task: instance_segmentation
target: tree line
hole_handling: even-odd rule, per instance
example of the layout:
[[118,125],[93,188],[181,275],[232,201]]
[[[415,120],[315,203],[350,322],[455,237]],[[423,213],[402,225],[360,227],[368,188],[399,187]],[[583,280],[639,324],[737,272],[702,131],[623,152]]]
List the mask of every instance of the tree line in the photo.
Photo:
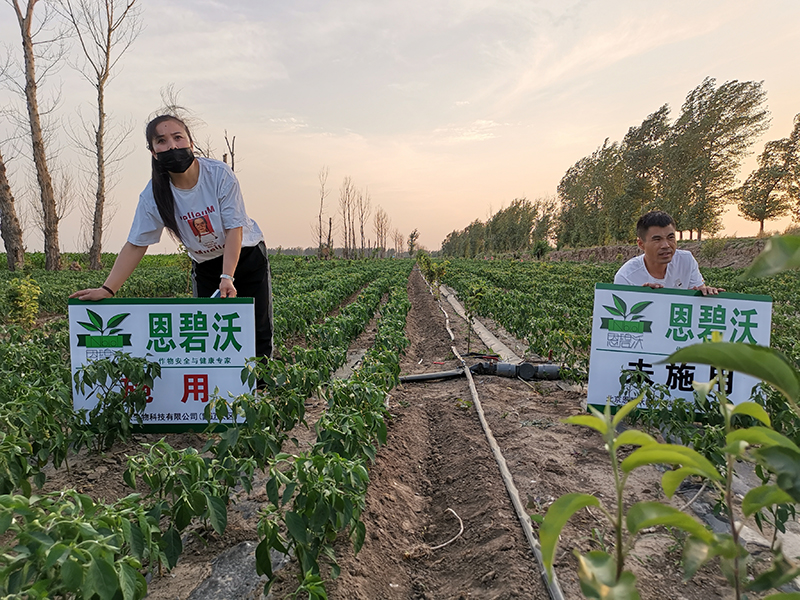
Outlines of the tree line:
[[740,186],[736,180],[743,160],[758,137],[767,129],[770,121],[762,81],[730,81],[718,86],[710,76],[688,94],[675,121],[671,121],[667,103],[629,130],[620,143],[606,140],[600,147],[571,166],[558,183],[556,201],[518,199],[484,223],[477,219],[463,230],[450,232],[442,243],[442,254],[470,257],[488,253],[528,251],[538,246],[540,254],[549,240],[559,247],[581,247],[636,242],[635,222],[642,213],[655,209],[665,210],[675,218],[681,238],[716,234],[722,228],[721,217],[727,206],[735,205],[744,218],[759,223],[762,235],[765,221],[791,215],[800,221],[800,114],[794,118],[793,129],[787,137],[767,142],[758,159],[758,166]]
[[546,252],[549,247],[548,240],[552,235],[556,224],[557,208],[555,197],[532,200],[521,198],[512,201],[509,207],[500,209],[484,223],[477,219],[464,229],[449,233],[442,243],[442,255],[471,258],[486,254],[531,251],[540,256]]
[[[371,257],[380,258],[402,255],[407,242],[409,255],[413,256],[418,246],[416,242],[419,236],[417,228],[410,233],[408,239],[396,228],[392,229],[390,217],[381,206],[376,206],[373,213],[372,200],[368,189],[362,190],[356,186],[350,176],[345,176],[339,189],[338,210],[325,218],[325,202],[330,192],[327,182],[329,174],[329,167],[323,167],[318,173],[319,189],[319,209],[317,218],[311,228],[317,245],[316,254],[319,258],[328,259],[338,255],[346,259]],[[341,234],[341,247],[334,249],[334,239],[337,234]],[[369,234],[370,223],[375,236],[374,241]]]
[[727,206],[734,204],[746,219],[759,222],[762,234],[765,221],[792,214],[800,216],[798,155],[800,151],[800,115],[795,117],[793,130],[787,138],[768,142],[758,160],[758,167],[741,186],[736,184],[742,160],[750,151],[751,146],[769,125],[769,113],[765,106],[766,94],[760,81],[730,81],[718,86],[713,78],[707,78],[688,94],[677,118],[670,123],[670,108],[666,104],[645,118],[641,124],[630,128],[621,142],[609,143],[608,139],[592,154],[579,160],[568,169],[558,185],[560,206],[555,233],[558,246],[581,247],[636,241],[635,222],[642,213],[655,209],[665,210],[674,217],[682,237],[688,231],[689,239],[715,233],[722,229],[721,217]]

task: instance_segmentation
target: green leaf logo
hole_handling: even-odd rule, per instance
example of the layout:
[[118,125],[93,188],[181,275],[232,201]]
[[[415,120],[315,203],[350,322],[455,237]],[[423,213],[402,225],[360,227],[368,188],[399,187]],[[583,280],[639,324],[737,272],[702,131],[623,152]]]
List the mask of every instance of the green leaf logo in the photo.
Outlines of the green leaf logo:
[[78,322],[83,328],[97,335],[87,334],[78,334],[78,346],[90,348],[120,348],[131,345],[130,338],[132,334],[121,334],[122,329],[118,327],[131,313],[124,313],[116,315],[110,318],[107,324],[104,325],[103,318],[97,313],[87,308],[88,322]]
[[[90,322],[77,322],[82,326],[89,331],[101,333],[105,333],[104,323],[102,317],[97,313],[87,308],[87,314]],[[125,313],[116,315],[110,319],[107,325],[108,329],[115,330],[108,332],[110,336],[122,330],[116,329],[131,313]]]
[[601,329],[606,329],[617,332],[639,333],[650,332],[650,328],[652,321],[644,321],[644,315],[641,314],[653,301],[645,301],[639,302],[632,306],[629,313],[626,302],[616,295],[612,294],[614,306],[602,305],[613,316],[612,318],[606,317],[601,317]]

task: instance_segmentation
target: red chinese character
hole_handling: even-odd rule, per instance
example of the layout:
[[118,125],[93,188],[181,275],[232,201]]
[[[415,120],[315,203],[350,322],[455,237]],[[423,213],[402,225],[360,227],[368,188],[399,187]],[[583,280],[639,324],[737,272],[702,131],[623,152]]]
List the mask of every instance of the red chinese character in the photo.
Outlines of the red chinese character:
[[209,398],[208,381],[208,374],[197,375],[185,374],[184,377],[184,394],[181,400],[184,404],[191,396],[194,401],[208,402]]
[[[121,381],[123,385],[124,389],[124,393],[126,396],[136,390],[135,385],[127,378],[123,377]],[[146,395],[146,403],[150,403],[153,401],[151,389],[149,386],[143,385],[142,389]]]

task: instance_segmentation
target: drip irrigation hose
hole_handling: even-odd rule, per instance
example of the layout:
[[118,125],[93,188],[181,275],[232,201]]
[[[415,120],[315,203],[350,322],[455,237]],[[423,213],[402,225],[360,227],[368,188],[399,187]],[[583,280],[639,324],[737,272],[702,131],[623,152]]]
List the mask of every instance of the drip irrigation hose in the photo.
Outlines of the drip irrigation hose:
[[398,379],[402,383],[416,382],[447,379],[450,379],[464,376],[464,369],[458,369],[454,370],[432,373],[425,373],[402,376]]
[[[474,405],[486,437],[499,468],[502,478],[528,542],[535,556],[540,569],[540,574],[552,600],[565,600],[554,571],[552,579],[548,578],[544,565],[540,545],[533,531],[529,517],[526,512],[504,457],[498,445],[486,420],[472,376],[471,370],[465,368],[464,372],[467,377],[473,400]],[[451,352],[464,364],[463,358],[459,355],[454,345]]]
[[[552,581],[548,577],[544,566],[541,548],[530,523],[530,519],[525,510],[507,464],[486,420],[470,370],[466,368],[463,358],[458,354],[456,347],[452,346],[453,353],[464,366],[463,373],[467,376],[475,408],[485,434],[501,473],[502,478],[519,520],[525,536],[533,552],[540,570],[540,574],[545,585],[551,600],[566,600],[554,571]],[[445,317],[445,325],[451,340],[455,341],[455,337],[449,325],[449,316],[439,302],[440,307]],[[433,291],[428,283],[432,296]]]

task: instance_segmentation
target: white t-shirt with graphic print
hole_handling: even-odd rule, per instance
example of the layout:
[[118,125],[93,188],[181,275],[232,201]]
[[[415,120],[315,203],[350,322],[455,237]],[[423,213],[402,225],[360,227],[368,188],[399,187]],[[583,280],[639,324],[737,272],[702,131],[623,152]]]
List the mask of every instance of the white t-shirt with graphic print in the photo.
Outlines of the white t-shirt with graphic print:
[[[175,214],[181,239],[191,258],[197,262],[204,262],[222,255],[224,251],[225,230],[242,227],[242,247],[253,247],[263,240],[263,235],[257,224],[247,216],[238,180],[228,165],[220,161],[198,157],[199,169],[198,181],[192,189],[179,189],[170,183],[175,202]],[[137,246],[148,246],[160,242],[164,225],[156,206],[150,181],[140,195],[136,211],[127,242]]]
[[661,279],[655,277],[649,273],[644,262],[644,255],[637,256],[627,261],[617,272],[614,279],[614,284],[621,285],[642,286],[647,283],[654,283],[659,284],[666,288],[689,289],[703,285],[704,281],[699,269],[697,262],[691,252],[684,250],[676,250],[671,261],[667,266],[665,277]]

